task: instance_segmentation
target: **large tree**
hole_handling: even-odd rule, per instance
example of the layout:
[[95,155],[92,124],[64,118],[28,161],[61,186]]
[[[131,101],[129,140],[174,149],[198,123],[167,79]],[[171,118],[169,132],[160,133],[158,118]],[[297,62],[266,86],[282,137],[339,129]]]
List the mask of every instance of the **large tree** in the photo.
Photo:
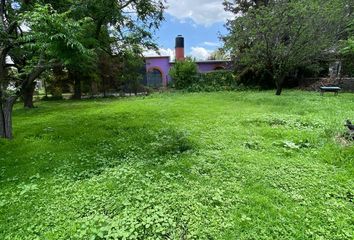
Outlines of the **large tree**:
[[91,23],[90,19],[84,19],[80,21],[74,21],[67,17],[67,13],[58,13],[48,5],[31,4],[31,1],[21,1],[1,0],[0,5],[0,31],[1,29],[0,42],[0,137],[7,138],[13,138],[12,127],[12,109],[14,104],[19,97],[23,95],[26,90],[33,89],[34,82],[48,67],[54,59],[59,59],[65,63],[72,61],[72,56],[79,55],[90,56],[93,54],[81,44],[82,35]]
[[0,90],[0,137],[12,138],[12,108],[15,102],[20,96],[24,96],[26,105],[31,107],[35,80],[41,73],[59,63],[68,70],[75,83],[75,94],[77,98],[81,98],[81,81],[91,73],[99,71],[98,58],[102,53],[113,55],[123,51],[141,52],[145,48],[156,48],[151,32],[158,27],[163,18],[164,3],[159,0],[100,0],[58,1],[44,0],[30,1],[0,0]]
[[[90,34],[93,38],[97,40],[96,52],[101,60],[116,62],[116,56],[132,53],[138,55],[142,53],[144,49],[151,48],[156,49],[156,45],[153,39],[153,31],[158,28],[163,18],[163,12],[164,8],[163,0],[78,0],[73,4],[72,9],[73,17],[79,18],[86,17],[90,17],[93,21],[95,26]],[[74,98],[81,98],[81,93],[80,88],[82,80],[83,70],[78,66],[68,66],[69,72],[75,83],[75,91]],[[106,75],[100,65],[99,60],[96,64],[96,72],[100,76]],[[105,81],[105,79],[100,80]]]
[[225,10],[231,12],[236,15],[240,15],[238,16],[245,14],[251,9],[256,9],[262,6],[269,6],[267,5],[271,2],[273,2],[276,0],[235,0],[231,1],[225,0],[227,1],[224,1]]
[[[342,35],[350,17],[348,9],[351,1],[341,0],[326,0],[322,1],[312,0],[296,0],[294,1],[284,0],[272,1],[266,1],[256,7],[246,7],[247,11],[243,10],[243,14],[236,15],[234,20],[231,20],[228,24],[229,33],[225,38],[225,46],[227,50],[245,66],[260,70],[266,70],[272,77],[277,87],[276,95],[280,95],[286,78],[289,73],[301,66],[308,66],[314,64],[330,54],[331,52],[336,51],[338,41]],[[235,0],[233,8],[228,5],[229,9],[236,9],[238,0]],[[234,13],[239,10],[233,10]]]

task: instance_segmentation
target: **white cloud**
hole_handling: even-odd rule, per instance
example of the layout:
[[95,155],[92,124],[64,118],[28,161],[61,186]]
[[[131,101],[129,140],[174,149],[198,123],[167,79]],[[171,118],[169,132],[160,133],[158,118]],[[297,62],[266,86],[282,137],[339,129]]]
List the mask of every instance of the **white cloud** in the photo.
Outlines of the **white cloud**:
[[202,47],[191,47],[191,53],[190,53],[192,57],[197,59],[198,60],[207,60],[210,55],[211,55],[212,51],[206,49]]
[[207,42],[207,41],[203,43],[204,45],[209,46],[216,47],[220,47],[221,45],[221,43],[219,42]]
[[[191,47],[191,50],[188,55],[187,52],[185,54],[194,58],[198,60],[207,60],[210,56],[212,52],[212,51],[202,47],[196,46],[198,47]],[[171,61],[174,61],[175,57],[175,50],[170,48],[160,48],[159,51],[160,54],[157,53],[153,50],[147,50],[142,54],[146,57],[157,56],[170,56]]]
[[223,0],[167,0],[167,4],[168,8],[166,12],[178,19],[182,22],[184,22],[188,19],[190,19],[194,22],[199,25],[209,26],[215,23],[219,23],[226,22],[226,19],[232,18],[232,15],[224,10],[223,4]]
[[170,58],[172,61],[175,57],[175,50],[174,50],[170,48],[160,48],[158,53],[153,50],[148,50],[143,53],[143,54],[145,57],[158,56],[170,56]]

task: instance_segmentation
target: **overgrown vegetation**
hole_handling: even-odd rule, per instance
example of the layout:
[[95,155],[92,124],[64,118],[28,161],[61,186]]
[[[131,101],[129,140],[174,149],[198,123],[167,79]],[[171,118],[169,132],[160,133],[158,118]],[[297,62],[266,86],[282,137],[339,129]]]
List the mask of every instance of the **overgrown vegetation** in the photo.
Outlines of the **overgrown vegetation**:
[[218,71],[216,71],[204,73],[200,73],[197,78],[194,78],[194,80],[191,84],[191,85],[186,88],[189,91],[194,92],[198,92],[202,91],[206,92],[219,91],[223,91],[234,90],[238,88],[239,87],[237,82],[236,77],[232,71],[222,70]]
[[344,40],[343,48],[341,52],[342,57],[343,61],[343,69],[344,75],[349,76],[354,76],[354,20],[352,20],[348,27],[348,38],[345,42]]
[[335,59],[340,52],[340,40],[344,40],[348,39],[347,28],[349,21],[353,19],[353,1],[347,0],[326,0],[322,1],[312,0],[297,0],[293,1],[283,0],[231,0],[224,2],[226,10],[234,14],[235,18],[230,20],[227,25],[229,32],[224,38],[225,44],[225,49],[230,52],[232,57],[239,62],[241,66],[247,69],[251,69],[255,72],[266,72],[270,77],[271,82],[275,84],[277,89],[276,94],[280,95],[286,81],[287,77],[300,68],[317,68],[321,61],[326,60],[331,57]]
[[[129,82],[130,88],[134,88],[137,82],[142,78],[137,66],[143,62],[141,55],[145,49],[157,49],[152,33],[160,24],[163,19],[164,3],[160,0],[108,0],[104,1],[88,0],[79,0],[75,1],[67,0],[30,0],[26,1],[2,0],[0,4],[0,138],[12,139],[12,108],[17,99],[22,97],[26,108],[33,108],[33,95],[37,79],[47,70],[48,74],[53,68],[53,76],[56,81],[55,85],[60,85],[62,78],[61,72],[65,70],[73,86],[73,98],[80,99],[84,88],[92,89],[92,85],[96,83],[97,89],[103,89],[104,95],[107,89],[106,84],[117,85],[119,81]],[[60,97],[58,86],[54,86],[54,93]],[[116,69],[120,70],[117,75]]]
[[191,86],[198,78],[198,67],[196,63],[193,59],[189,58],[186,59],[182,61],[176,61],[171,69],[169,73],[172,78],[173,82],[173,86],[177,89],[185,89]]
[[322,97],[315,93],[287,91],[281,102],[270,92],[246,92],[156,94],[148,97],[120,100],[107,100],[40,102],[37,109],[27,110],[16,104],[14,112],[15,139],[11,141],[0,140],[0,239],[169,239],[318,239],[353,240],[354,191],[354,145],[343,145],[336,137],[345,133],[344,120],[354,116],[354,107],[351,94],[329,95]]
[[170,71],[170,74],[172,78],[172,85],[175,89],[182,90],[186,90],[192,92],[198,92],[202,91],[206,92],[228,90],[236,89],[238,84],[237,85],[236,77],[232,71],[222,70],[203,73],[198,73],[198,67],[196,63],[193,59],[187,59],[184,61],[179,61],[174,64]]

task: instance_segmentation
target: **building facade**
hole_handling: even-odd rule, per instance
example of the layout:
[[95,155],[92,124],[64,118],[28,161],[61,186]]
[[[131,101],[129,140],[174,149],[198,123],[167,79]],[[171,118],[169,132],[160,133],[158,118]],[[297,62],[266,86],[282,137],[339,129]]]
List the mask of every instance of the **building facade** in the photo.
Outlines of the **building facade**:
[[[166,87],[172,79],[169,74],[170,69],[172,68],[175,63],[174,61],[171,61],[170,56],[156,56],[152,57],[145,57],[146,68],[147,78],[146,76],[147,85],[154,87]],[[226,60],[209,60],[205,61],[198,61],[196,62],[198,69],[200,73],[204,73],[219,70],[223,70],[230,69],[231,66],[231,62]],[[185,59],[184,46],[184,39],[180,34],[176,39],[176,45],[175,49],[176,61],[182,61]]]

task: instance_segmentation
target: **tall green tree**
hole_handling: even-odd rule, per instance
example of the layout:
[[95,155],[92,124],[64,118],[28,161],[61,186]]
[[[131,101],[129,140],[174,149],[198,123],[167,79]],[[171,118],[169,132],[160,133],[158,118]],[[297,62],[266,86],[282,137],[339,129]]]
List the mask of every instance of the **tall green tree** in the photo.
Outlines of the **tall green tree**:
[[[117,61],[114,56],[132,53],[136,55],[141,55],[144,49],[157,49],[156,45],[153,39],[153,31],[158,28],[163,18],[163,11],[165,8],[163,0],[77,0],[72,7],[73,17],[79,18],[86,17],[93,19],[94,27],[90,33],[93,38],[97,40],[96,52],[100,59],[110,60],[107,55],[112,57],[111,62]],[[75,66],[68,67],[71,76],[74,76],[75,88],[74,98],[80,98],[81,94],[80,89],[82,78],[80,78],[82,71]],[[105,75],[97,62],[96,70],[100,76]]]
[[323,1],[311,0],[297,0],[293,1],[283,0],[269,2],[266,5],[250,8],[245,13],[234,17],[236,18],[228,23],[229,34],[225,38],[225,48],[232,53],[234,57],[240,59],[241,64],[260,70],[266,70],[272,77],[277,87],[276,95],[280,95],[286,78],[289,73],[301,66],[308,66],[314,64],[323,59],[330,53],[337,50],[338,42],[350,18],[348,3],[344,0],[327,0]]
[[[163,12],[164,8],[163,1],[156,0],[152,1],[148,0],[107,0],[103,1],[83,0],[74,1],[68,0],[42,0],[39,2],[49,4],[57,11],[61,13],[68,12],[67,16],[73,20],[78,20],[88,18],[92,19],[93,25],[86,29],[85,36],[81,41],[86,48],[93,49],[98,57],[90,61],[83,55],[78,55],[71,58],[76,60],[63,65],[69,72],[69,77],[74,84],[74,99],[80,99],[82,94],[82,84],[89,85],[94,81],[97,82],[97,77],[103,84],[104,79],[98,77],[104,76],[103,69],[100,64],[100,59],[104,59],[114,63],[116,60],[114,56],[120,52],[138,50],[140,55],[145,48],[156,48],[153,38],[153,32],[159,25],[163,18]],[[34,85],[24,90],[25,107],[33,107],[33,97]]]
[[275,0],[232,0],[234,1],[225,0],[224,2],[225,10],[233,13],[236,15],[240,15],[245,14],[251,9],[256,9],[262,6],[268,6],[270,2],[275,2]]
[[[124,51],[142,52],[142,48],[156,48],[153,39],[153,29],[157,28],[163,19],[163,12],[164,6],[162,1],[134,0],[87,1],[81,0],[77,1],[63,0],[54,1],[36,0],[17,1],[13,0],[0,0],[0,101],[0,137],[12,138],[12,107],[17,99],[22,95],[30,103],[33,97],[34,81],[43,72],[59,62],[68,70],[75,82],[75,95],[81,98],[81,81],[91,73],[96,73],[99,69],[97,56],[104,52],[111,55]],[[49,3],[54,5],[45,5]]]
[[50,65],[53,60],[59,59],[65,63],[74,61],[73,56],[77,55],[92,56],[92,52],[81,43],[82,35],[91,23],[91,19],[84,19],[80,21],[74,21],[67,16],[67,13],[58,13],[49,5],[31,4],[31,1],[23,1],[1,0],[0,5],[0,31],[1,29],[0,42],[0,137],[7,138],[13,138],[12,127],[12,112],[13,106],[17,99],[24,94],[25,91],[33,86],[35,81]]

